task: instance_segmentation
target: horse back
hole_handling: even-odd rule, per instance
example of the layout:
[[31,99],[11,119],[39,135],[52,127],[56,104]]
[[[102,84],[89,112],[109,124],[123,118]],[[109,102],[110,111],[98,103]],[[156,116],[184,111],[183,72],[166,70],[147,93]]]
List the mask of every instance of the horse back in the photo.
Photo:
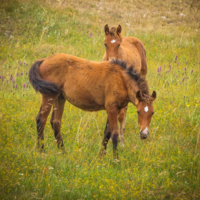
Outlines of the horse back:
[[127,62],[130,66],[131,64],[137,69],[135,69],[137,72],[139,68],[140,73],[145,76],[147,72],[147,68],[146,53],[145,48],[143,44],[138,38],[132,37],[124,37],[120,46],[122,49],[122,54],[126,54],[123,56],[127,58],[122,60],[127,60]]
[[[101,63],[90,61],[80,58],[66,54],[55,54],[45,59],[40,66],[40,76],[47,81],[53,82],[60,87],[61,91],[65,98],[67,100],[75,106],[84,110],[101,110],[114,103],[118,104],[120,108],[127,94],[125,89],[124,82],[122,74],[124,70],[120,66],[115,64],[111,62],[101,62]],[[123,95],[120,94],[123,93]]]

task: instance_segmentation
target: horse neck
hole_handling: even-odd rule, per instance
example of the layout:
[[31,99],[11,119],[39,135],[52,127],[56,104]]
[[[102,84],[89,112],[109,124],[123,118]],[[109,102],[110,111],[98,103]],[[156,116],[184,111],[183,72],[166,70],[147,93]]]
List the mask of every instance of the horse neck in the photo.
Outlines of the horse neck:
[[[131,78],[130,77],[128,74],[123,75],[125,76],[125,82],[128,92],[129,101],[135,105],[136,107],[138,103],[137,97],[136,99],[136,95],[137,91],[141,91],[143,93],[139,87],[136,81]],[[148,85],[145,86],[147,86],[146,90],[147,88],[147,100],[149,97],[149,90]]]
[[136,94],[139,89],[139,87],[137,85],[136,81],[132,80],[128,74],[124,74],[125,83],[128,93],[129,102],[133,103],[135,106],[137,103]]
[[124,60],[124,55],[123,57],[124,52],[122,47],[120,46],[118,50],[118,59],[123,60]]

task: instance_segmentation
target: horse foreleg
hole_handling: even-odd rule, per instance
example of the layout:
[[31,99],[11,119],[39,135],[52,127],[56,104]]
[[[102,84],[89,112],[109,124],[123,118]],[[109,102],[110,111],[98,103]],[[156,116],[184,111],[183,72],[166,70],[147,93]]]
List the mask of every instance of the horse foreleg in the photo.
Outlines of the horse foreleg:
[[118,153],[117,149],[118,139],[119,134],[118,133],[117,118],[119,110],[118,110],[117,106],[113,105],[114,106],[110,106],[107,110],[109,125],[109,126],[111,130],[111,137],[113,144],[113,153],[114,159],[118,158]]
[[53,108],[52,116],[50,121],[52,128],[54,131],[55,138],[57,142],[58,146],[58,148],[62,148],[64,151],[64,145],[63,140],[60,129],[61,129],[61,120],[64,109],[65,100],[62,94],[61,93],[57,99],[56,99],[54,103]]
[[111,136],[111,129],[110,128],[108,118],[107,121],[106,126],[104,132],[104,137],[102,143],[102,147],[99,153],[100,155],[105,154],[108,142]]
[[44,96],[42,98],[42,104],[40,108],[40,110],[37,116],[36,120],[38,136],[38,147],[42,153],[43,151],[44,153],[44,129],[48,115],[49,115],[52,105],[55,100],[55,98]]

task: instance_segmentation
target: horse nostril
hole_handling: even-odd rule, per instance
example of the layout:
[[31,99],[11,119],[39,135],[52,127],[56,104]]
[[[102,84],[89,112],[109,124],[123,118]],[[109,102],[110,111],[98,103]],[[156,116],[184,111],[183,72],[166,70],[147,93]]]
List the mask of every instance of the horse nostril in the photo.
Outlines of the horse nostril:
[[140,134],[140,139],[145,139],[149,136],[147,134]]
[[140,132],[140,139],[146,139],[148,137],[149,133],[150,132],[146,129]]

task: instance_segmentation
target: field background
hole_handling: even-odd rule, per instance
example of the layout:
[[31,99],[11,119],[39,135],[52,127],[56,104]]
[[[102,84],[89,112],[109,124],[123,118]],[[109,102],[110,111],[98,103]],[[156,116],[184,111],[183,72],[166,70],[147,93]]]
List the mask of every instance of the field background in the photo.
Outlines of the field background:
[[[142,0],[109,0],[105,1],[67,0],[0,0],[0,7],[0,199],[103,199],[194,199],[200,199],[200,78],[200,2],[196,0],[168,0],[164,1]],[[129,106],[127,117],[124,148],[119,145],[119,152],[120,164],[113,163],[112,142],[108,144],[107,154],[102,159],[98,155],[103,137],[103,132],[106,120],[106,115],[105,111],[91,113],[82,111],[67,103],[62,120],[62,133],[67,154],[62,154],[57,148],[49,120],[45,129],[45,154],[40,154],[37,149],[37,136],[35,119],[41,103],[41,95],[35,92],[29,83],[27,73],[35,60],[62,52],[95,61],[101,61],[104,53],[104,27],[106,23],[110,26],[121,24],[125,36],[136,36],[144,43],[147,52],[148,72],[147,78],[151,91],[156,90],[157,98],[154,104],[155,113],[150,126],[150,137],[146,140],[140,140],[136,109],[133,105]]]

